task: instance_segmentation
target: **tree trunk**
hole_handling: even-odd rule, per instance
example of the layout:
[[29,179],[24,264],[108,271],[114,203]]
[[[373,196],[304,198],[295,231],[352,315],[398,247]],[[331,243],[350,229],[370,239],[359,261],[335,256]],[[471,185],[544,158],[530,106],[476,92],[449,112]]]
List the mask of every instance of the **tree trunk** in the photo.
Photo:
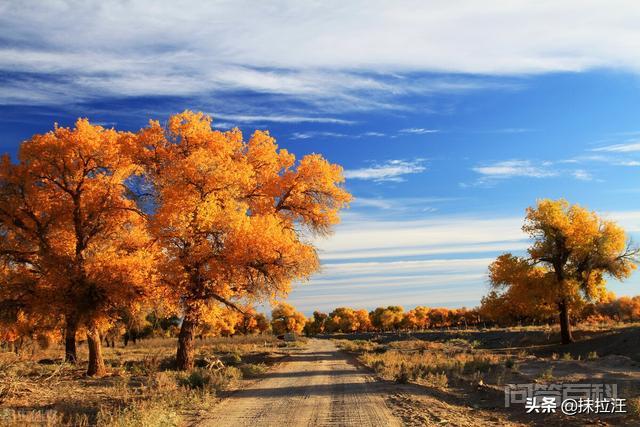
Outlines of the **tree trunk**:
[[569,316],[569,310],[568,305],[566,299],[563,298],[558,304],[560,320],[561,338],[562,344],[568,344],[574,342],[571,331],[571,326]]
[[187,313],[183,320],[178,339],[178,346],[176,360],[176,366],[178,370],[191,370],[194,366],[194,347],[196,323],[194,319]]
[[101,350],[101,340],[98,328],[94,325],[89,327],[87,332],[89,355],[89,360],[87,372],[87,376],[103,376],[106,374],[106,370]]
[[65,318],[66,327],[65,330],[65,362],[73,364],[77,364],[77,358],[76,337],[78,325],[78,320],[76,316],[72,315],[66,315]]

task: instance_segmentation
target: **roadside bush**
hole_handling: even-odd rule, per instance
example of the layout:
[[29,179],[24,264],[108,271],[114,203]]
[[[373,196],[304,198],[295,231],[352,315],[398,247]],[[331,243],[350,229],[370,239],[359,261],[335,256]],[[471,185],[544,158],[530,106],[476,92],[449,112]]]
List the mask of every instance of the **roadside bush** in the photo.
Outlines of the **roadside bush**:
[[261,363],[259,364],[243,364],[239,367],[242,373],[243,378],[251,378],[259,376],[266,372],[267,368],[266,364]]
[[196,389],[215,392],[216,391],[223,390],[233,382],[242,378],[242,371],[235,367],[228,366],[214,372],[199,368],[194,369],[186,376],[180,380],[181,385],[185,386],[191,389]]
[[168,405],[161,401],[140,401],[126,407],[115,409],[107,409],[103,408],[98,412],[96,426],[123,427],[131,427],[136,426],[145,427],[147,426],[170,427],[182,425],[183,421],[178,413]]

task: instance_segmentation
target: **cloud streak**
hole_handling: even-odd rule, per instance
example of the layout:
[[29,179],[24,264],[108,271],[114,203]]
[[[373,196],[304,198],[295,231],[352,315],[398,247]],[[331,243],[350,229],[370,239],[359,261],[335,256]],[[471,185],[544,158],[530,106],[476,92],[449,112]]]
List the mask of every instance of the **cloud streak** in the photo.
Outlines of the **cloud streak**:
[[490,178],[495,179],[505,179],[515,177],[525,177],[542,178],[555,176],[559,173],[548,169],[544,166],[534,165],[530,160],[507,160],[488,165],[474,167],[473,171]]
[[[290,297],[291,302],[309,314],[314,310],[329,310],[341,305],[371,309],[391,303],[405,305],[408,309],[417,305],[476,306],[487,291],[487,267],[501,252],[523,253],[530,239],[520,230],[524,219],[520,216],[501,216],[490,218],[475,216],[435,216],[428,220],[401,221],[373,220],[353,215],[345,217],[345,222],[337,227],[335,235],[330,238],[317,240],[323,270],[307,284],[296,286]],[[616,211],[602,214],[607,218],[617,221],[630,233],[640,233],[640,211]],[[399,205],[402,201],[390,199],[389,205]]]
[[366,180],[377,182],[401,182],[405,180],[404,176],[407,175],[420,173],[425,171],[424,160],[419,159],[414,161],[396,160],[390,160],[380,164],[365,168],[345,170],[344,174],[347,179]]
[[[519,85],[485,76],[516,76],[551,72],[578,71],[606,67],[640,71],[640,61],[634,47],[640,43],[640,4],[632,1],[618,1],[615,8],[597,1],[531,2],[516,0],[507,7],[500,1],[478,3],[471,0],[456,2],[343,2],[332,0],[313,4],[282,0],[276,3],[187,1],[161,4],[148,0],[109,3],[94,0],[85,2],[61,1],[41,3],[5,2],[0,5],[1,48],[0,71],[5,75],[0,100],[2,105],[43,105],[83,102],[100,97],[173,96],[200,99],[237,92],[277,95],[331,111],[391,108],[404,109],[396,98],[418,94],[447,93]],[[573,16],[570,28],[566,16]]]
[[592,151],[601,152],[623,153],[640,152],[640,142],[635,141],[633,142],[610,145],[593,149]]

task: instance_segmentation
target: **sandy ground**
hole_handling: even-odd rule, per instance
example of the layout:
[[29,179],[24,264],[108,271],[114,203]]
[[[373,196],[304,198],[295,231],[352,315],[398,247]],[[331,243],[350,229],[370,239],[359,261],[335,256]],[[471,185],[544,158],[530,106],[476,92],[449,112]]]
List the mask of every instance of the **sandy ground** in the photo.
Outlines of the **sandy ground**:
[[380,426],[398,426],[402,423],[393,416],[384,399],[388,394],[387,384],[378,380],[349,361],[348,356],[338,351],[333,343],[327,340],[310,340],[305,349],[291,355],[287,360],[264,377],[245,388],[231,395],[217,405],[214,411],[198,422],[198,426]]

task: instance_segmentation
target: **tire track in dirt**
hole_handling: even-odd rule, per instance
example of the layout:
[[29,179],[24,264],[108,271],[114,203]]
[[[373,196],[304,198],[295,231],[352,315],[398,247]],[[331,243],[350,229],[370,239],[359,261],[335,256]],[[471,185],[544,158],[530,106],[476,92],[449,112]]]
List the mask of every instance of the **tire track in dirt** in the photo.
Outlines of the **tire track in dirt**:
[[348,361],[347,356],[339,352],[330,340],[310,340],[306,349],[291,356],[277,368],[266,374],[265,378],[255,382],[248,387],[231,395],[214,408],[213,412],[197,423],[198,426],[388,426],[398,426],[402,424],[391,413],[385,402],[384,395],[387,391],[384,383],[377,381],[369,374],[359,369]]

